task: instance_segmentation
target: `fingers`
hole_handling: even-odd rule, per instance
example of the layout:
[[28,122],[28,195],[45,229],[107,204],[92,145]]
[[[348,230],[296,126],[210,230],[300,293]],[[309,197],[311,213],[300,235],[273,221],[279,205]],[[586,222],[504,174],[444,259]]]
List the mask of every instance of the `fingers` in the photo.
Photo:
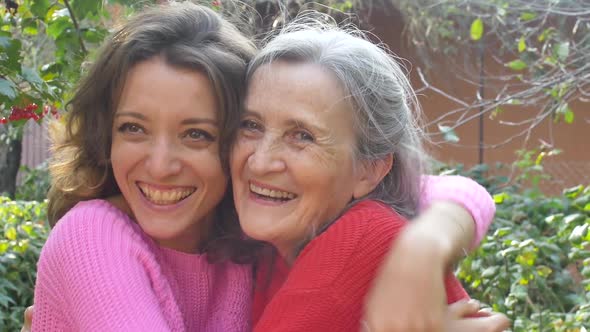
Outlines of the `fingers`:
[[501,314],[492,314],[487,317],[471,318],[467,318],[461,319],[453,322],[449,326],[448,331],[457,332],[470,332],[474,331],[483,332],[501,332],[507,330],[510,326],[510,321],[505,315]]
[[23,317],[24,315],[24,324],[22,328],[21,327],[21,332],[30,332],[31,330],[32,321],[33,315],[33,306],[29,306],[25,311]]
[[467,301],[460,301],[453,303],[448,306],[447,313],[451,319],[462,318],[468,316],[476,315],[480,309],[480,303],[476,300],[471,299]]

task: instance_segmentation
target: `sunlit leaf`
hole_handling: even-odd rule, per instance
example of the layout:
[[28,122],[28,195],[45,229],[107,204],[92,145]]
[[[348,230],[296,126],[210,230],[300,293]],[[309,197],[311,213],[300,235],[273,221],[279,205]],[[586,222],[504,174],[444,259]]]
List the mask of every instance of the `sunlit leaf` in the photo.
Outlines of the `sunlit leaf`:
[[519,53],[521,53],[525,51],[527,46],[526,43],[526,41],[523,35],[519,40],[518,45],[518,49]]
[[527,63],[519,59],[515,60],[513,60],[505,65],[511,69],[518,71],[525,69],[528,67]]
[[471,40],[476,41],[480,40],[482,38],[484,31],[484,26],[483,22],[479,17],[472,22],[470,30],[470,34]]
[[520,17],[521,20],[526,22],[534,19],[538,16],[537,15],[536,13],[528,12],[523,12]]

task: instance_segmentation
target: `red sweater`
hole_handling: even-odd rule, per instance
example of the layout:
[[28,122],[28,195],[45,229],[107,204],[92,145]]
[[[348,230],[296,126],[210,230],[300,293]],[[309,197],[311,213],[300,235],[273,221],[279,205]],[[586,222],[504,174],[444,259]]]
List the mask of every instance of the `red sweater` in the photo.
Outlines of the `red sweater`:
[[[362,201],[348,211],[324,232],[308,244],[295,261],[290,271],[283,261],[275,262],[273,273],[269,274],[268,264],[261,266],[257,277],[253,311],[255,331],[304,331],[308,332],[345,331],[359,331],[364,299],[382,261],[389,250],[392,243],[406,224],[405,220],[388,207],[374,201]],[[445,280],[448,304],[469,297],[458,281],[451,273]],[[268,279],[271,274],[270,284]]]

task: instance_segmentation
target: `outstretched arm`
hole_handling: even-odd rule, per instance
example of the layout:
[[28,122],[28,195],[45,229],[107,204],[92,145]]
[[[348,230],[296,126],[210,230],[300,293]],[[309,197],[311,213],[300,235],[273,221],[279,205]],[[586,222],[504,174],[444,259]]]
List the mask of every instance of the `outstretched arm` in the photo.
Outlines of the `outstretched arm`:
[[458,176],[424,176],[423,187],[420,203],[421,212],[402,233],[397,241],[392,247],[384,262],[366,301],[365,312],[366,321],[373,331],[441,331],[444,324],[446,305],[444,289],[441,278],[460,257],[464,256],[466,252],[479,244],[492,221],[495,208],[493,200],[484,188],[471,179]]

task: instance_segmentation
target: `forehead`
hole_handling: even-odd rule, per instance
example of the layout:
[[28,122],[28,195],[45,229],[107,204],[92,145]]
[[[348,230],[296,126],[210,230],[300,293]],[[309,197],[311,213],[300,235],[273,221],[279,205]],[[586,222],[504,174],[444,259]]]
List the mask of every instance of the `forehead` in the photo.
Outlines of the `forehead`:
[[333,73],[323,68],[318,64],[278,60],[270,64],[265,64],[256,69],[248,83],[248,91],[246,99],[246,109],[262,111],[276,107],[281,108],[281,105],[294,104],[315,109],[332,110],[337,106],[341,106],[348,101],[339,81]]
[[215,91],[207,75],[199,71],[169,65],[160,56],[135,64],[127,74],[117,107],[117,111],[130,108],[137,112],[145,112],[160,111],[170,113],[193,113],[216,118],[218,110],[218,105]]

